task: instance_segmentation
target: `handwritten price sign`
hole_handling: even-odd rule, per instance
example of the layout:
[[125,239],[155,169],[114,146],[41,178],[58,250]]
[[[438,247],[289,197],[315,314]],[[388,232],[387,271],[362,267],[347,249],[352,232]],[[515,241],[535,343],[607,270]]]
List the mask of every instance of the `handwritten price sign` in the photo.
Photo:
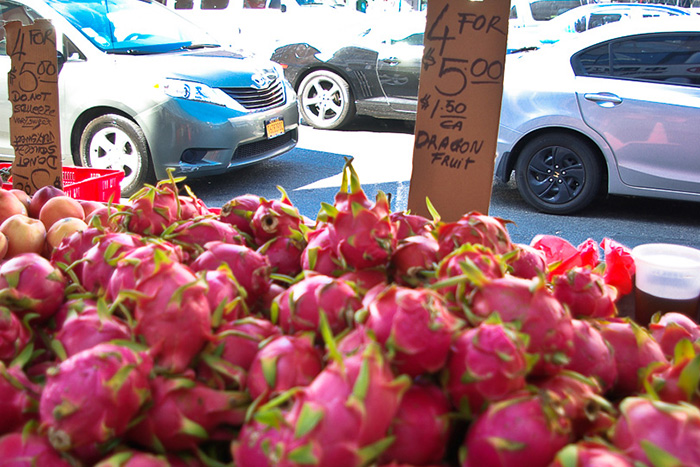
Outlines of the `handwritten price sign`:
[[50,185],[62,188],[62,167],[60,146],[58,92],[58,74],[55,30],[47,20],[37,20],[33,25],[24,26],[18,21],[12,21],[5,25],[8,41],[7,52],[11,59],[11,68],[8,74],[8,90],[13,112],[10,121],[10,135],[15,154],[12,170],[13,188],[18,188],[31,195],[43,186]]
[[453,221],[472,210],[488,213],[491,194],[503,81],[510,0],[431,0],[428,5],[414,145],[413,168],[407,207],[414,213],[427,215],[426,198],[430,200],[445,221]]

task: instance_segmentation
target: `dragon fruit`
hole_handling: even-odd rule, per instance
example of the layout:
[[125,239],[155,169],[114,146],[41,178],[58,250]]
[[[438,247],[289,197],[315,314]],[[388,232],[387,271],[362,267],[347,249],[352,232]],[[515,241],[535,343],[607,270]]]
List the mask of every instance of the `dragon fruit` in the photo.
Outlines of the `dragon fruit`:
[[608,394],[615,397],[626,397],[637,393],[643,388],[643,377],[645,369],[650,365],[668,366],[669,364],[659,344],[654,340],[646,329],[639,326],[631,320],[624,318],[620,318],[609,321],[597,321],[596,325],[601,333],[602,337],[609,343],[612,348],[617,369],[618,377],[615,385]]
[[252,316],[248,316],[239,320],[224,322],[217,328],[216,332],[208,346],[209,352],[215,352],[231,364],[248,371],[259,349],[260,344],[267,339],[282,335],[281,329],[268,320]]
[[171,372],[181,372],[185,370],[211,337],[211,312],[206,295],[207,288],[205,283],[200,279],[186,266],[181,263],[163,263],[157,273],[136,284],[132,298],[135,302],[134,315],[137,324],[134,330],[135,334],[143,337],[157,366]]
[[0,306],[0,362],[8,364],[21,353],[24,348],[29,344],[32,338],[32,334],[28,325],[21,320],[13,313],[8,309]]
[[530,280],[507,275],[501,278],[487,280],[474,274],[472,278],[477,287],[470,298],[468,313],[469,319],[475,326],[495,313],[504,322],[518,324],[518,330],[529,336],[528,352],[540,356],[532,371],[535,375],[555,374],[568,364],[574,352],[573,342],[574,332],[571,318],[568,312],[554,296],[541,278]]
[[649,324],[648,329],[655,341],[659,343],[665,355],[669,358],[673,356],[676,345],[680,340],[685,339],[695,342],[700,339],[700,326],[687,316],[681,313],[675,312],[669,312],[662,315],[655,316]]
[[226,264],[239,284],[246,292],[246,302],[248,306],[252,306],[266,293],[270,286],[271,265],[267,257],[244,245],[229,244],[221,242],[211,242],[206,245],[207,250],[200,255],[190,266],[195,272],[218,269],[222,264]]
[[388,462],[392,461],[415,465],[439,464],[443,460],[452,428],[452,423],[450,415],[451,407],[448,399],[439,387],[431,383],[423,382],[414,382],[403,396],[389,431],[390,435],[394,437],[394,441],[380,457],[379,462]]
[[468,303],[469,297],[477,285],[471,282],[470,272],[476,268],[479,281],[504,277],[505,265],[502,260],[489,249],[481,245],[466,244],[457,248],[442,258],[437,266],[433,288],[437,289],[445,298],[449,309],[457,316],[464,316],[464,310]]
[[435,234],[440,246],[438,254],[440,260],[456,249],[465,244],[475,244],[485,246],[496,254],[504,254],[510,252],[514,247],[506,227],[507,221],[496,217],[485,215],[477,211],[473,211],[464,215],[455,222],[439,224],[435,230]]
[[66,358],[72,356],[82,351],[100,344],[115,340],[131,340],[133,336],[131,331],[127,325],[116,317],[108,316],[101,317],[96,310],[90,311],[79,314],[74,313],[69,316],[54,336],[54,340],[60,343],[65,353]]
[[437,266],[437,253],[439,247],[437,241],[433,237],[416,235],[400,240],[392,254],[390,260],[390,268],[394,279],[397,284],[410,287],[416,287],[422,285],[428,281],[429,275],[433,273]]
[[34,432],[25,433],[19,432],[13,432],[0,437],[0,458],[5,466],[20,467],[33,467],[37,466],[64,467],[73,467],[75,464],[53,448],[46,437]]
[[21,318],[29,314],[37,314],[33,319],[39,322],[45,321],[57,312],[64,300],[64,290],[67,284],[67,280],[64,274],[47,259],[35,253],[22,253],[0,264],[0,306],[5,306]]
[[564,273],[553,276],[551,280],[554,295],[557,299],[568,307],[573,318],[609,318],[617,315],[615,304],[617,297],[617,289],[606,284],[601,276],[589,268],[585,267],[574,267]]
[[[322,447],[302,435],[292,426],[283,419],[278,423],[273,425],[255,420],[244,425],[239,435],[233,442],[231,446],[232,457],[236,465],[240,467],[299,467],[303,465],[318,465],[322,455]],[[335,464],[334,467],[343,467],[343,464]]]
[[199,217],[175,224],[168,228],[162,235],[163,238],[181,247],[188,257],[188,261],[192,261],[200,254],[204,251],[204,245],[213,241],[218,241],[226,243],[246,244],[246,239],[230,224],[223,222],[212,217]]
[[352,286],[357,292],[358,296],[364,296],[368,290],[379,284],[388,284],[388,272],[386,268],[378,267],[380,268],[375,268],[355,270],[350,270],[343,273],[339,276],[339,278]]
[[513,246],[514,248],[512,252],[504,256],[510,274],[517,277],[521,277],[527,279],[532,279],[542,275],[546,276],[547,272],[547,260],[545,254],[541,251],[527,244],[515,243]]
[[588,377],[595,378],[600,385],[603,393],[613,388],[618,379],[618,372],[612,348],[597,329],[587,320],[573,319],[574,337],[573,345],[576,350],[571,356],[570,361],[563,368],[577,372]]
[[325,314],[329,326],[333,334],[337,334],[343,330],[351,326],[354,321],[354,313],[362,307],[362,302],[352,287],[342,280],[319,274],[310,274],[299,281],[294,283],[274,299],[271,308],[271,320],[278,325],[286,333],[290,334],[300,331],[314,331],[320,338],[320,317],[321,313]]
[[438,372],[446,363],[453,335],[463,323],[448,311],[443,299],[439,294],[429,289],[412,289],[392,284],[388,286],[379,285],[368,292],[363,299],[363,307],[366,311],[366,318],[358,317],[365,327],[373,332],[378,342],[392,354],[391,362],[398,372],[407,374],[414,377],[426,373]]
[[414,236],[430,236],[430,234],[434,229],[434,222],[423,216],[415,214],[412,214],[406,211],[396,211],[390,213],[389,217],[391,222],[396,225],[396,237],[398,241]]
[[601,467],[605,466],[616,467],[635,467],[633,460],[628,457],[614,447],[600,440],[587,440],[568,445],[558,452],[550,467]]
[[484,322],[475,328],[461,330],[455,337],[450,349],[449,357],[442,376],[443,385],[453,406],[467,415],[475,415],[483,412],[488,404],[508,397],[515,392],[525,388],[529,362],[526,353],[526,340],[507,325],[492,320]]
[[39,400],[42,388],[30,381],[21,368],[17,366],[7,367],[0,361],[0,411],[3,415],[0,419],[0,435],[8,433],[15,430],[20,430],[25,423],[38,418],[38,412]]
[[282,195],[280,199],[262,200],[251,218],[250,223],[255,243],[260,246],[275,237],[288,237],[296,233],[300,233],[300,226],[303,222],[300,212],[292,203],[284,189],[278,187]]
[[263,401],[276,396],[289,389],[300,386],[307,386],[318,374],[322,368],[322,355],[319,349],[315,348],[313,342],[313,335],[298,334],[294,335],[283,335],[274,337],[262,346],[253,360],[248,373],[247,388],[251,396],[255,399],[259,398]]
[[105,293],[107,287],[111,277],[117,266],[117,261],[119,257],[145,244],[141,236],[124,232],[108,232],[93,241],[93,246],[86,251],[84,255],[79,278],[82,285],[87,291],[99,294]]
[[94,462],[100,458],[100,446],[123,435],[150,396],[149,375],[152,365],[148,357],[127,347],[106,343],[90,348],[63,361],[54,369],[47,372],[46,382],[41,396],[39,409],[41,424],[47,430],[50,442],[58,451],[70,451],[86,462]]
[[687,404],[679,405],[656,401],[642,397],[626,397],[619,405],[620,415],[614,427],[611,438],[613,444],[627,456],[646,465],[664,465],[693,466],[700,465],[700,409]]
[[82,262],[78,262],[93,245],[95,239],[105,233],[101,230],[93,227],[88,228],[88,229],[77,231],[64,238],[52,251],[50,257],[51,263],[57,266],[68,267],[69,265],[79,279],[81,276]]
[[253,233],[251,223],[253,215],[259,206],[265,199],[259,196],[251,194],[245,194],[234,197],[222,206],[219,217],[220,221],[225,222],[234,226],[241,232],[246,234],[252,237]]
[[94,465],[94,467],[172,467],[169,461],[163,456],[129,449],[114,454]]
[[143,419],[127,432],[127,438],[133,442],[156,451],[168,450],[172,451],[193,449],[203,442],[224,433],[227,427],[238,427],[243,424],[250,399],[244,392],[224,391],[213,389],[184,376],[176,377],[157,376],[151,380],[152,403],[148,408]]
[[177,192],[178,190],[173,180],[161,180],[156,186],[146,185],[129,199],[130,203],[121,212],[125,217],[124,224],[129,232],[147,236],[159,236],[171,225],[181,219],[181,211],[180,200]]
[[700,407],[700,356],[690,341],[682,340],[677,345],[670,365],[651,365],[644,375],[644,391],[659,400],[671,403],[687,402]]
[[203,276],[208,288],[206,296],[212,315],[212,319],[217,321],[212,323],[215,327],[222,321],[234,321],[242,318],[250,314],[245,303],[245,292],[240,286],[227,266],[223,265],[219,269],[202,271],[198,274]]
[[272,272],[293,277],[302,272],[302,265],[301,260],[302,254],[306,246],[306,242],[300,232],[295,236],[278,236],[269,240],[258,248],[257,252],[267,257],[270,263]]
[[306,233],[306,246],[300,258],[302,270],[306,270],[313,271],[330,276],[336,276],[348,270],[347,265],[342,257],[338,253],[338,245],[339,241],[337,232],[332,224],[324,224]]
[[556,403],[537,395],[525,394],[511,397],[502,401],[491,404],[470,426],[464,441],[466,454],[462,467],[522,466],[525,461],[529,467],[546,467],[552,462],[557,452],[573,440],[570,423]]

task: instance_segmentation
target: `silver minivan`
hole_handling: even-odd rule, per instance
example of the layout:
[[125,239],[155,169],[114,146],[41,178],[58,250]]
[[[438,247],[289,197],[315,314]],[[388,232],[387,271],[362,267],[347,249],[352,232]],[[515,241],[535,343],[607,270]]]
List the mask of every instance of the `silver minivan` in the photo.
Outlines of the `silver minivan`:
[[[299,118],[296,96],[278,65],[266,59],[256,59],[218,45],[205,31],[158,2],[147,0],[0,0],[0,21],[18,20],[27,25],[39,18],[48,18],[56,29],[59,58],[59,103],[63,165],[78,165],[123,170],[122,196],[130,196],[145,183],[165,178],[171,167],[176,176],[198,177],[221,173],[283,154],[297,145]],[[7,81],[11,60],[5,53],[6,41],[3,33],[0,45],[0,159],[12,161],[14,153],[9,134],[9,119],[11,115]]]

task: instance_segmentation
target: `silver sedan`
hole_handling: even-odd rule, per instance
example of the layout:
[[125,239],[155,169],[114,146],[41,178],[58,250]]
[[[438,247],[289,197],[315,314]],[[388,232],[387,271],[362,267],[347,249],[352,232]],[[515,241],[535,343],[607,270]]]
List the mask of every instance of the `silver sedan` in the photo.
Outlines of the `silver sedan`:
[[518,190],[526,201],[540,211],[556,214],[572,213],[589,205],[599,196],[604,193],[696,201],[700,201],[700,56],[700,23],[694,17],[676,17],[614,23],[596,28],[538,51],[509,55],[507,60],[496,163],[496,177],[507,182],[514,171]]

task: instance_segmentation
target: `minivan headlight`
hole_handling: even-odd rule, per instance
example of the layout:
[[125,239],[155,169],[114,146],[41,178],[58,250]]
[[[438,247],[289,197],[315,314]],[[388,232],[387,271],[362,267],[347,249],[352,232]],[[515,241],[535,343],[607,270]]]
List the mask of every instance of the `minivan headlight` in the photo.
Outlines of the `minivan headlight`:
[[209,103],[226,107],[230,107],[234,102],[229,96],[219,89],[211,87],[202,83],[184,80],[170,78],[166,78],[160,86],[167,96],[176,98]]

